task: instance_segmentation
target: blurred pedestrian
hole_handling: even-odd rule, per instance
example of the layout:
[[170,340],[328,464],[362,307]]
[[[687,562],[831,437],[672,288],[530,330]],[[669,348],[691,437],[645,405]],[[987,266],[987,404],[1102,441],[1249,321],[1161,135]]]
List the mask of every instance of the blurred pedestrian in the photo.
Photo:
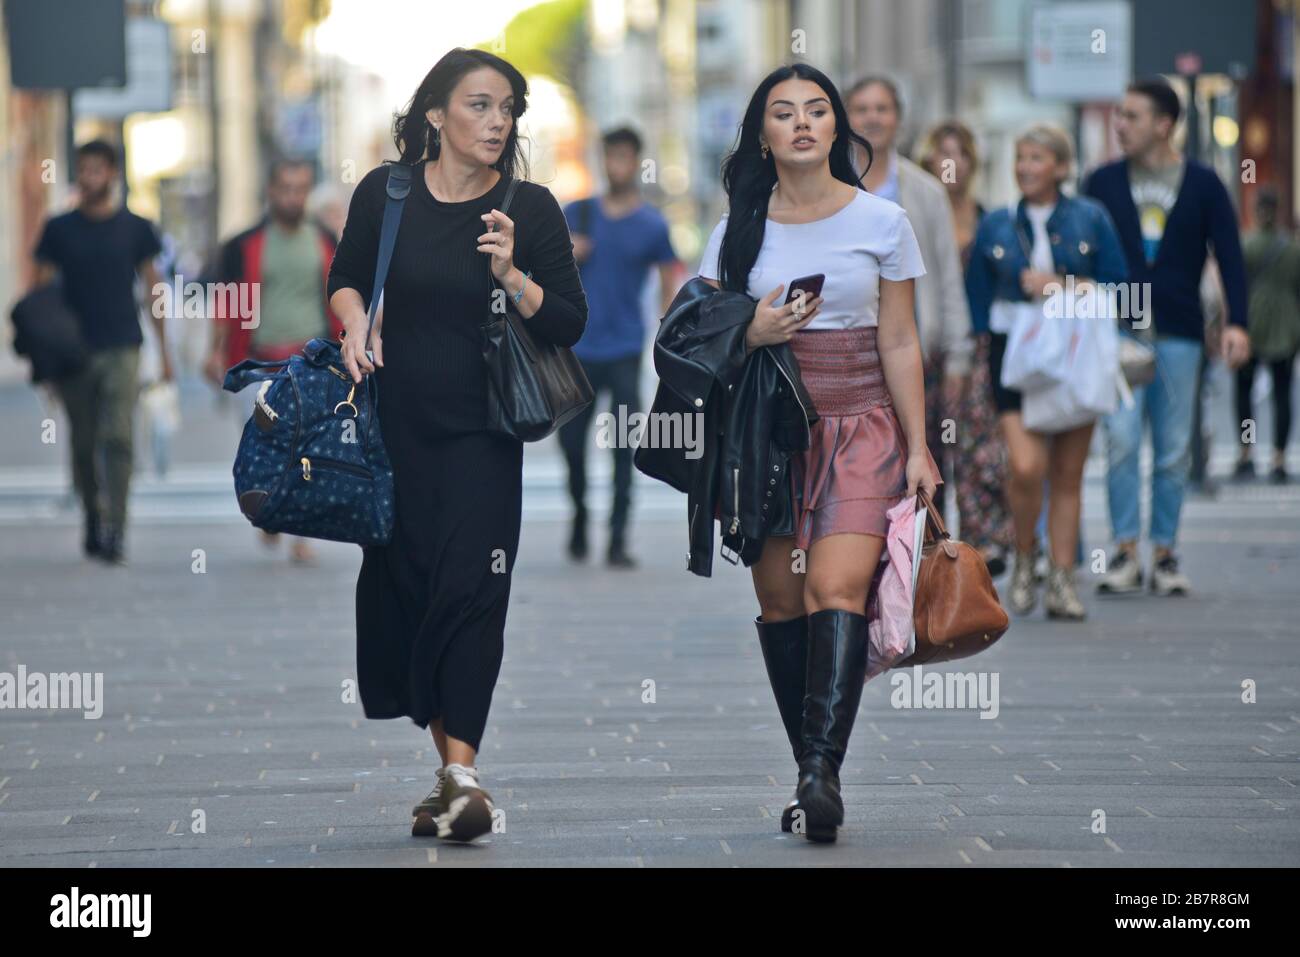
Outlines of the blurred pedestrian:
[[[957,468],[948,452],[958,433],[969,427],[958,413],[969,380],[972,346],[971,323],[949,197],[941,181],[898,151],[897,144],[903,113],[902,103],[895,83],[884,76],[869,76],[854,83],[844,101],[852,127],[872,144],[875,159],[862,180],[869,191],[898,204],[906,211],[920,246],[925,272],[915,281],[915,312],[924,363],[924,388],[926,400],[926,434],[931,455],[948,476]],[[939,485],[933,505],[942,512],[945,507],[945,487]],[[865,168],[865,153],[860,147],[854,151],[855,168]],[[944,428],[944,420],[952,420],[953,429]]]
[[[207,376],[219,389],[227,369],[247,358],[277,360],[297,354],[312,337],[339,337],[343,325],[330,309],[325,290],[336,244],[335,234],[305,214],[314,179],[314,165],[302,158],[280,158],[273,162],[268,173],[268,212],[257,224],[226,241],[221,251],[218,282],[232,284],[250,284],[258,289],[258,311],[252,322],[239,315],[213,316],[212,350],[204,367]],[[297,563],[310,563],[316,556],[305,538],[293,538],[290,558]],[[237,409],[241,426],[250,418],[257,395],[255,388],[240,392]],[[279,534],[258,531],[264,542],[272,547],[278,543]]]
[[1154,450],[1149,535],[1153,549],[1150,588],[1159,595],[1186,594],[1191,588],[1174,551],[1191,458],[1191,442],[1205,334],[1200,288],[1208,250],[1214,253],[1225,292],[1227,315],[1220,348],[1228,368],[1237,369],[1250,357],[1250,341],[1247,332],[1247,288],[1236,217],[1230,197],[1212,168],[1178,154],[1171,142],[1182,109],[1177,95],[1165,80],[1157,78],[1131,84],[1116,114],[1116,133],[1125,158],[1096,168],[1084,184],[1084,192],[1106,205],[1121,236],[1130,282],[1144,285],[1145,317],[1123,317],[1120,329],[1127,335],[1134,319],[1154,323],[1155,381],[1134,388],[1134,402],[1107,416],[1105,423],[1108,464],[1108,502],[1115,549],[1098,589],[1102,593],[1134,592],[1144,585],[1137,547],[1141,534],[1139,457],[1145,421],[1149,419]]
[[[700,277],[721,289],[759,300],[744,334],[746,351],[789,342],[817,415],[808,450],[791,458],[792,534],[772,530],[751,570],[761,614],[756,623],[768,675],[800,770],[796,795],[781,817],[787,831],[798,813],[810,840],[833,841],[844,816],[839,779],[867,670],[868,620],[864,612],[888,531],[887,510],[922,488],[932,496],[941,476],[926,443],[922,359],[914,313],[914,279],[926,271],[908,215],[899,205],[863,189],[851,155],[857,146],[870,164],[873,147],[855,131],[831,79],[804,62],[773,71],[759,84],[745,111],[737,146],[723,164],[729,211],[713,230],[701,260]],[[781,299],[792,279],[819,280],[821,293]]]
[[[641,301],[650,267],[658,267],[660,283],[660,315],[666,313],[676,291],[681,265],[674,254],[665,218],[639,195],[642,142],[636,131],[625,127],[608,131],[602,139],[607,192],[570,203],[565,209],[589,309],[588,326],[574,349],[596,394],[609,392],[611,414],[621,423],[640,410],[639,379],[646,330]],[[586,456],[589,427],[597,406],[595,401],[561,428],[559,438],[568,469],[568,488],[575,509],[567,551],[572,559],[581,561],[587,556]],[[613,443],[613,498],[606,558],[610,566],[622,569],[636,566],[627,549],[627,528],[630,515],[633,447],[621,437]]]
[[47,220],[35,250],[37,286],[60,277],[67,302],[77,317],[90,354],[88,363],[79,373],[57,380],[55,386],[66,409],[71,433],[71,458],[75,484],[82,499],[85,520],[83,544],[85,555],[124,565],[128,499],[133,462],[133,422],[139,391],[140,350],[143,339],[135,287],[137,276],[143,280],[161,358],[161,378],[169,383],[175,380],[166,332],[166,317],[152,307],[160,281],[154,260],[162,248],[154,225],[126,209],[115,193],[120,168],[117,148],[102,140],[92,140],[76,149],[77,208]]
[[[386,200],[387,166],[369,171],[356,188],[330,276],[331,305],[346,323],[343,357],[354,380],[376,375],[383,441],[393,467],[396,519],[391,542],[365,549],[356,588],[358,678],[364,713],[371,719],[407,717],[430,732],[442,762],[432,792],[413,809],[412,834],[469,841],[492,829],[494,808],[475,765],[504,651],[504,631],[521,526],[523,443],[488,429],[488,376],[481,332],[501,294],[536,338],[571,347],[582,335],[588,311],[563,211],[547,188],[529,181],[517,124],[526,109],[527,81],[512,64],[483,50],[455,48],[431,68],[394,124],[394,140],[412,175],[384,291],[384,316],[367,343],[368,314]],[[507,214],[500,209],[512,178],[518,185]]]
[[1049,617],[1082,621],[1087,612],[1077,594],[1074,572],[1080,523],[1083,474],[1095,421],[1048,435],[1026,430],[1021,417],[1021,393],[1001,384],[1001,371],[1015,302],[1045,305],[1048,294],[1059,296],[1068,276],[1074,278],[1076,295],[1089,285],[1122,282],[1127,272],[1117,233],[1103,206],[1093,200],[1063,195],[1060,185],[1069,177],[1073,159],[1073,146],[1065,132],[1050,124],[1034,124],[1015,141],[1015,175],[1022,197],[1016,205],[988,214],[978,228],[966,280],[976,329],[990,329],[989,375],[1010,460],[1007,495],[1015,522],[1016,552],[1008,598],[1016,614],[1028,614],[1037,603],[1037,584],[1034,572],[1037,524],[1047,482],[1050,571],[1044,604]]
[[[1000,434],[988,362],[991,335],[987,328],[973,329],[971,362],[968,382],[954,411],[949,413],[959,425],[953,467],[962,539],[981,551],[994,578],[1003,573],[1014,542],[1014,527],[1006,499],[1006,447]],[[973,133],[959,120],[946,120],[933,127],[924,138],[920,154],[922,165],[945,185],[951,206],[957,247],[963,269],[968,266],[975,234],[987,211],[974,196],[973,187],[979,161]],[[927,437],[933,426],[927,423]]]
[[1248,325],[1252,356],[1236,373],[1236,409],[1241,449],[1234,476],[1240,480],[1255,477],[1252,455],[1256,438],[1253,427],[1247,442],[1246,420],[1253,421],[1252,395],[1256,372],[1261,364],[1267,364],[1271,377],[1273,421],[1273,453],[1270,478],[1279,485],[1288,481],[1285,457],[1292,421],[1293,370],[1300,347],[1300,245],[1293,233],[1279,224],[1279,197],[1276,188],[1268,186],[1258,189],[1255,208],[1258,227],[1243,239],[1243,254],[1250,292]]

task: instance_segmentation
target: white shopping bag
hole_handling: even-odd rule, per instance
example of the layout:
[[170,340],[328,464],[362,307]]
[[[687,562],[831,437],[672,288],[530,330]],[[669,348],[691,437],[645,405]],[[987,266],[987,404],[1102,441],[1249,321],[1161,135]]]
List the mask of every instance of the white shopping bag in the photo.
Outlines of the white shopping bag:
[[928,509],[923,506],[917,510],[913,528],[912,554],[913,558],[911,570],[912,625],[907,654],[903,660],[915,652],[915,616],[916,590],[924,540]]
[[1095,420],[1114,411],[1118,404],[1122,372],[1119,362],[1119,335],[1113,316],[1057,320],[1071,328],[1071,343],[1068,351],[1067,376],[1063,382],[1044,388],[1023,392],[1021,406],[1022,423],[1027,430],[1048,434],[1066,431]]
[[141,391],[140,402],[145,422],[145,432],[149,438],[149,448],[155,473],[160,477],[165,476],[169,468],[171,455],[171,440],[179,427],[181,419],[179,393],[175,382],[158,380],[145,385]]
[[1010,314],[1010,324],[1000,377],[1002,387],[1022,392],[1039,389],[1065,381],[1068,371],[1072,321],[1044,315],[1044,303],[999,301],[994,306],[1001,312]]

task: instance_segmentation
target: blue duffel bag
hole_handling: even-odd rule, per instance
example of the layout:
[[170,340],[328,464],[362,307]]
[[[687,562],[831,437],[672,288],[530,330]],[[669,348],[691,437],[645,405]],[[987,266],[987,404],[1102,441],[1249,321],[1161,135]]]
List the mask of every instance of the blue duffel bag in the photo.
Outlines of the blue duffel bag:
[[[385,544],[391,539],[395,516],[392,466],[383,444],[378,417],[378,391],[374,375],[366,375],[360,384],[354,383],[341,358],[341,342],[317,337],[288,360],[245,360],[227,370],[222,389],[235,393],[255,382],[261,382],[253,413],[245,425],[233,468],[235,490],[241,511],[254,526],[268,532],[353,543],[364,546]],[[403,203],[410,188],[411,167],[391,165],[367,333],[367,346],[392,252]]]

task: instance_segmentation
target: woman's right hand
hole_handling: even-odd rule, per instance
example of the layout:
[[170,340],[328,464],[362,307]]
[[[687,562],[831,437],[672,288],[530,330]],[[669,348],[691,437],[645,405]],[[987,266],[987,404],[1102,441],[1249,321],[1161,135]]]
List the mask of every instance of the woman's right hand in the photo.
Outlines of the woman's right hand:
[[364,375],[374,372],[376,366],[383,367],[383,358],[381,332],[383,313],[382,301],[377,311],[374,327],[370,334],[370,350],[375,358],[373,363],[366,354],[365,341],[368,324],[368,314],[364,312],[343,321],[346,333],[341,348],[342,358],[348,372],[356,383],[360,383]]
[[811,299],[796,297],[793,301],[778,306],[774,303],[784,290],[784,284],[780,284],[758,303],[746,333],[746,345],[749,350],[762,346],[779,344],[788,342],[817,315],[818,309],[825,299],[821,296]]

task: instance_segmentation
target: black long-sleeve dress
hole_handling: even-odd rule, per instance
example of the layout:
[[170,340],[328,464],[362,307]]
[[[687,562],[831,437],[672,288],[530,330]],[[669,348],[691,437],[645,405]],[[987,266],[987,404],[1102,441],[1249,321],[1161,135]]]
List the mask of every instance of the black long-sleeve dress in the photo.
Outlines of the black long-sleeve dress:
[[[426,187],[423,161],[415,169],[384,290],[383,365],[376,373],[380,427],[394,470],[396,523],[390,544],[365,548],[356,593],[358,680],[364,713],[370,718],[409,717],[422,728],[441,716],[446,734],[479,748],[502,657],[505,620],[521,522],[522,443],[485,431],[487,383],[479,326],[491,313],[490,257],[477,251],[477,237],[487,230],[481,215],[502,204],[507,183],[503,177],[484,195],[459,203],[438,202]],[[539,336],[562,345],[575,344],[585,327],[587,308],[563,211],[547,188],[521,180],[507,214],[516,224],[514,264],[544,291],[542,307],[524,322]],[[386,165],[369,172],[356,188],[330,273],[329,292],[352,287],[369,303],[385,199]]]

